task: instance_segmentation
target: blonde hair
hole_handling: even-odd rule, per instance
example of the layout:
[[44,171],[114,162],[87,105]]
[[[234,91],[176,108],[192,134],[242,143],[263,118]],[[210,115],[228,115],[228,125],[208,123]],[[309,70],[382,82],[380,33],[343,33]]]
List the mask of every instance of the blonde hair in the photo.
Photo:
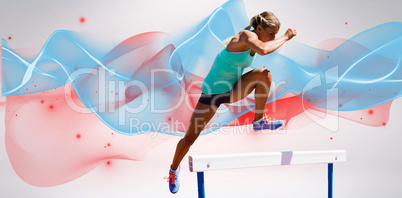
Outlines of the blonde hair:
[[277,28],[279,29],[281,24],[280,23],[277,17],[271,12],[265,11],[260,14],[256,15],[255,16],[251,18],[249,26],[248,26],[244,29],[249,30],[250,30],[252,26],[255,30],[259,24],[260,25],[264,28],[264,29],[268,27],[269,28]]
[[[268,27],[269,28],[277,28],[279,29],[281,24],[280,23],[278,19],[272,12],[265,11],[261,13],[252,17],[250,20],[250,25],[243,29],[248,30],[252,29],[250,28],[256,29],[258,25],[261,25],[264,29]],[[221,42],[221,45],[226,45],[232,40],[233,36],[227,38]]]

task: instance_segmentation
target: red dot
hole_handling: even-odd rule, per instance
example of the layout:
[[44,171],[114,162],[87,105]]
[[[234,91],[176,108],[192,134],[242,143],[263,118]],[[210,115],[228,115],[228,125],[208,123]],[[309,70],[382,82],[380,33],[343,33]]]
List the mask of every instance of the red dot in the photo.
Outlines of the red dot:
[[8,37],[9,40],[13,39],[11,38],[13,37]]
[[343,105],[341,104],[337,105],[341,108]]
[[81,17],[80,20],[81,23],[84,23],[85,22],[85,18],[83,17]]
[[44,100],[41,100],[42,105],[44,102]]
[[109,161],[107,161],[107,165],[110,165],[112,163]]
[[16,113],[15,116],[18,116]]
[[346,25],[349,23],[345,22],[345,26]]
[[370,109],[368,113],[371,115],[373,114],[373,110]]
[[362,120],[362,118],[359,119]]
[[53,109],[53,105],[50,105],[49,108],[52,109]]
[[110,143],[108,143],[107,146],[110,147]]
[[113,135],[113,133],[110,134]]
[[384,122],[381,124],[384,126],[386,126],[386,123]]
[[330,137],[331,140],[334,138]]
[[76,136],[77,139],[80,139],[81,137],[80,133],[79,135],[78,133]]

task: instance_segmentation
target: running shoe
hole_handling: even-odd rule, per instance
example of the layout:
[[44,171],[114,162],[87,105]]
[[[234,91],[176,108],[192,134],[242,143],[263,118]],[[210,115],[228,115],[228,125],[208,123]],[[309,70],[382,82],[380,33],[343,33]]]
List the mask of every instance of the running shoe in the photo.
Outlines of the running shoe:
[[168,179],[170,192],[174,194],[178,192],[180,185],[178,177],[180,170],[180,165],[179,165],[177,170],[176,171],[172,171],[171,168],[169,172],[169,177],[165,177],[165,179]]
[[284,124],[284,121],[282,120],[273,120],[273,121],[268,119],[268,118],[265,113],[263,117],[263,118],[259,119],[261,120],[255,121],[253,119],[253,129],[256,131],[265,129],[274,130],[278,129],[280,127]]

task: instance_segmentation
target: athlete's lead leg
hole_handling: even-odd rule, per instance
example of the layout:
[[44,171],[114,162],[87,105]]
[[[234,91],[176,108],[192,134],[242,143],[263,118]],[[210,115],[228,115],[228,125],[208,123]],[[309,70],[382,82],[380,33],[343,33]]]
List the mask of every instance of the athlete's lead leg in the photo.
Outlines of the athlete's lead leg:
[[238,81],[235,85],[231,97],[231,102],[235,102],[244,98],[248,95],[255,89],[255,102],[256,100],[255,109],[255,113],[253,123],[253,129],[258,130],[267,129],[274,130],[282,126],[284,122],[281,120],[276,120],[270,123],[264,115],[265,107],[268,97],[270,89],[272,79],[271,72],[265,68],[255,69],[246,73],[240,77]]
[[255,97],[256,103],[254,120],[258,120],[262,118],[264,113],[266,103],[269,95],[272,78],[271,73],[268,69],[264,68],[255,69],[248,72],[244,74],[239,78],[238,82],[234,85],[233,90],[231,97],[231,102],[235,102],[244,98],[247,96],[255,89]]

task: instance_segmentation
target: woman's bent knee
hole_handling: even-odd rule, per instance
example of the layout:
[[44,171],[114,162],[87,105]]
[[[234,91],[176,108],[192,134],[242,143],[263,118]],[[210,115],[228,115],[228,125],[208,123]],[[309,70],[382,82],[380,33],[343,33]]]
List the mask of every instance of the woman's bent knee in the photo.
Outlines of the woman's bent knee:
[[260,80],[265,82],[269,82],[269,84],[272,80],[272,76],[270,71],[266,68],[259,68],[261,69],[256,69],[260,77]]

